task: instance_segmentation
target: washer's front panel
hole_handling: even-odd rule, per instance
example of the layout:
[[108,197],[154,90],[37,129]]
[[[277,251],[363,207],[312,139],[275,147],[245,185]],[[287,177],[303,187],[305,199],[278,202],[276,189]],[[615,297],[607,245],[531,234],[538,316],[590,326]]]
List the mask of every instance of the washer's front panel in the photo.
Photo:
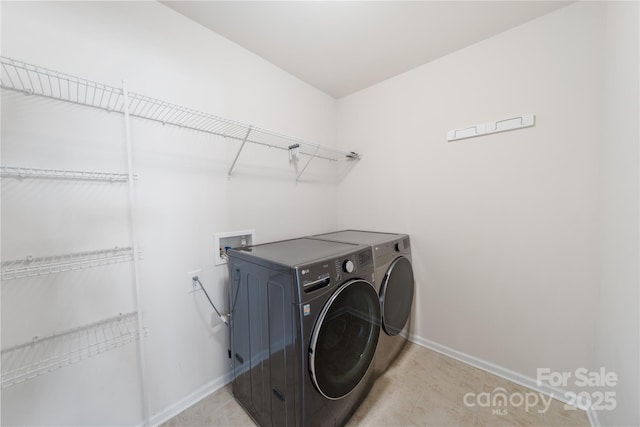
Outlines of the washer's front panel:
[[330,399],[340,399],[347,395],[358,385],[369,369],[374,357],[380,331],[380,309],[377,295],[372,284],[362,280],[352,280],[341,286],[329,300],[317,319],[309,349],[311,373],[315,386],[322,395]]

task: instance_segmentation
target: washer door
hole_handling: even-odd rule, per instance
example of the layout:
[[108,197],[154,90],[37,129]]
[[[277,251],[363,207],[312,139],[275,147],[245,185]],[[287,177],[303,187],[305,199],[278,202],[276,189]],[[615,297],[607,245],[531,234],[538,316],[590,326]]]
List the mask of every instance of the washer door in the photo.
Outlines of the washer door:
[[382,327],[386,334],[393,336],[398,335],[403,329],[410,315],[414,291],[414,278],[411,263],[407,258],[401,256],[397,258],[392,262],[383,279],[380,290],[380,298],[382,310]]
[[336,400],[348,395],[360,382],[367,372],[374,356],[379,336],[381,315],[378,296],[372,284],[364,280],[356,279],[345,283],[331,296],[319,315],[314,328],[310,348],[310,366],[312,381],[320,393],[328,399]]

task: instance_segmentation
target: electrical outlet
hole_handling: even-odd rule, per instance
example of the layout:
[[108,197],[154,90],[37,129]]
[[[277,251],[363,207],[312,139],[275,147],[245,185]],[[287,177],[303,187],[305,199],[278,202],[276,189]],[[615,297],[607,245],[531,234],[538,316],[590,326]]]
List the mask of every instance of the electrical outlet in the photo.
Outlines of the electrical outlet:
[[199,269],[187,272],[187,278],[188,288],[187,292],[191,293],[200,290],[200,285],[194,280],[193,279],[194,276],[200,276],[201,271],[202,270]]

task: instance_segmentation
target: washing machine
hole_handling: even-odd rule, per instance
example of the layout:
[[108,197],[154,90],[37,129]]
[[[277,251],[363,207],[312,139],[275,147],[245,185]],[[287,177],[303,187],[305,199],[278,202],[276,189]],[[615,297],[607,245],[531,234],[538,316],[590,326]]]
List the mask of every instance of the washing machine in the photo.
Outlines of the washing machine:
[[[391,365],[407,342],[406,336],[410,333],[410,321],[414,292],[414,279],[411,258],[411,250],[410,237],[405,234],[352,230],[341,231],[311,236],[312,238],[345,243],[353,243],[370,245],[373,251],[375,275],[374,283],[379,295],[382,315],[382,329],[375,366],[376,375],[382,374]],[[404,330],[405,334],[400,334]]]
[[263,426],[339,426],[345,423],[369,392],[374,380],[374,362],[380,333],[381,313],[377,292],[373,284],[374,272],[373,253],[370,245],[335,242],[306,238],[302,238],[228,250],[230,326],[230,353],[233,369],[232,391],[236,399],[257,424]]

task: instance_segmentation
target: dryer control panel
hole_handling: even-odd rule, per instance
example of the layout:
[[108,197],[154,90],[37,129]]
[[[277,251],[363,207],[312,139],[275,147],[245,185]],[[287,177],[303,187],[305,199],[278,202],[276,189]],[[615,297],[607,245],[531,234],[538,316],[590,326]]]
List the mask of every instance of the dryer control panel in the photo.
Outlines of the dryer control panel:
[[410,253],[410,241],[408,237],[406,237],[374,245],[374,255],[378,265],[389,262],[399,255],[405,256]]

